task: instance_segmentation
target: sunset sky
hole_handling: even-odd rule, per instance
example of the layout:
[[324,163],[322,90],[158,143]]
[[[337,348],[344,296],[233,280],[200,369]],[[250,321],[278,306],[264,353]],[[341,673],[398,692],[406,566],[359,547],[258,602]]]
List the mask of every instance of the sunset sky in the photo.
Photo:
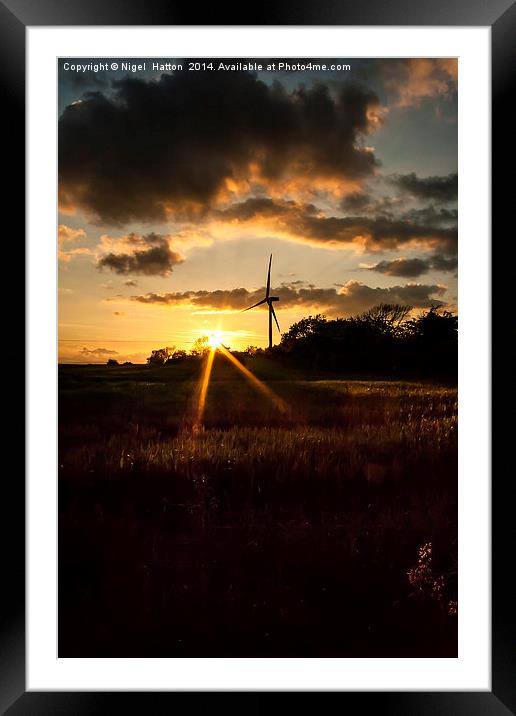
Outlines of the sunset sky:
[[[59,361],[66,362],[144,361],[152,349],[167,346],[189,349],[195,339],[217,329],[232,349],[267,345],[267,313],[261,308],[241,313],[263,296],[269,255],[273,253],[272,288],[280,300],[275,306],[282,332],[305,315],[322,313],[331,318],[359,313],[381,302],[404,303],[419,309],[439,304],[454,309],[457,301],[457,61],[453,59],[361,59],[287,60],[292,63],[350,64],[351,70],[267,70],[273,59],[244,60],[263,64],[263,71],[188,71],[188,60],[148,59],[144,71],[107,70],[76,72],[63,67],[107,60],[59,60]],[[152,62],[183,64],[177,72],[152,70]]]

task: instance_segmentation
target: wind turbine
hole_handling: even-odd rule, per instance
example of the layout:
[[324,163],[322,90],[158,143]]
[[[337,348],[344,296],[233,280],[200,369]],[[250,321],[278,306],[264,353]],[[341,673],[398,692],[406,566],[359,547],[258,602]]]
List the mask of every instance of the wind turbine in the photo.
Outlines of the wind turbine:
[[269,310],[269,348],[272,349],[272,318],[274,317],[278,330],[281,333],[278,321],[273,306],[273,302],[279,301],[279,297],[270,296],[270,281],[272,254],[270,256],[267,279],[266,294],[264,298],[255,304],[244,310],[244,312],[261,305],[267,303]]

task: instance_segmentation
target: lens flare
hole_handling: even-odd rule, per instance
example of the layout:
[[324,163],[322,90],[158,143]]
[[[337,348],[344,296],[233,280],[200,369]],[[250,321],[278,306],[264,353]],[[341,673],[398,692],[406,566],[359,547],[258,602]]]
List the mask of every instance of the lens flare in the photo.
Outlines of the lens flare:
[[193,430],[198,431],[202,425],[206,402],[206,398],[215,354],[215,350],[210,350],[205,359],[205,364],[198,390],[196,409],[193,422]]
[[214,331],[209,334],[208,338],[208,342],[212,351],[214,351],[221,347],[223,337],[221,331]]
[[217,352],[223,356],[237,368],[256,390],[269,399],[283,416],[288,416],[290,413],[290,409],[287,403],[268,386],[259,379],[232,354],[221,342],[221,334],[218,332],[212,334],[209,339],[210,349],[206,354],[204,358],[204,364],[200,379],[196,391],[193,420],[190,424],[194,433],[199,432],[203,424],[208,390],[215,356]]
[[249,370],[233,355],[221,344],[219,347],[219,351],[244,375],[255,388],[273,402],[279,412],[285,415],[289,412],[289,409],[287,403],[264,383],[260,380]]

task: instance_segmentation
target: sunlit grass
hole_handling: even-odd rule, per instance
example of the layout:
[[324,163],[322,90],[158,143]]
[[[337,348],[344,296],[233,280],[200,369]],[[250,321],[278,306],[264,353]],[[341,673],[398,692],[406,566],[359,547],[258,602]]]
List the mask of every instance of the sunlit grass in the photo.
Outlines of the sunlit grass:
[[[158,369],[65,368],[60,381],[59,439],[60,573],[65,589],[59,605],[66,617],[59,631],[69,650],[91,646],[91,655],[119,655],[120,643],[127,638],[126,654],[137,656],[208,655],[269,656],[454,656],[456,633],[457,391],[453,387],[413,381],[318,380],[295,373],[289,381],[278,366],[252,361],[249,366],[258,381],[290,407],[285,415],[271,399],[217,350],[199,362]],[[432,544],[432,574],[418,566],[419,547]],[[203,405],[197,429],[191,423]],[[415,594],[414,578],[425,587]],[[92,615],[80,634],[85,614]]]
[[[98,434],[98,444],[81,445],[66,458],[78,468],[85,467],[92,462],[101,463],[106,472],[119,471],[120,455],[132,454],[132,466],[144,472],[165,471],[194,473],[229,463],[246,473],[266,463],[270,465],[272,481],[278,471],[294,475],[300,472],[325,475],[326,479],[366,474],[367,464],[379,462],[385,466],[385,472],[396,476],[406,462],[422,459],[435,460],[443,453],[452,453],[456,448],[457,432],[456,395],[449,389],[414,391],[401,402],[378,403],[378,398],[397,395],[398,388],[384,385],[375,390],[375,402],[371,405],[368,399],[370,386],[349,386],[341,394],[353,396],[341,403],[332,404],[323,394],[328,385],[311,385],[308,391],[291,390],[290,396],[305,408],[286,426],[244,425],[246,416],[257,421],[256,402],[238,401],[238,395],[233,395],[233,410],[228,410],[228,405],[211,386],[208,404],[207,427],[199,433],[183,429],[172,437],[164,435],[159,425],[134,424],[105,438]],[[312,409],[316,419],[319,415],[318,409],[327,410],[330,404],[332,424],[323,427],[308,423],[307,414]],[[201,389],[200,405],[205,406],[207,381],[211,362],[208,356]],[[262,418],[267,418],[267,409],[274,411],[274,403],[262,406]],[[237,418],[233,424],[225,425],[232,416]],[[217,419],[224,427],[216,428]]]

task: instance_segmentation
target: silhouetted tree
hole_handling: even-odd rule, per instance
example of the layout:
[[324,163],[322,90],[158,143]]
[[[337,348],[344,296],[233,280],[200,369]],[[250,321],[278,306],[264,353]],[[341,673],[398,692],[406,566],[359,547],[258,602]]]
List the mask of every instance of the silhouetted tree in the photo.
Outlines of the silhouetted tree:
[[166,364],[169,365],[177,364],[179,362],[186,360],[188,357],[187,351],[182,349],[178,349],[173,352],[171,356],[167,359]]
[[314,369],[340,372],[344,371],[363,373],[402,374],[450,377],[456,376],[457,344],[457,317],[452,313],[432,308],[411,319],[411,307],[394,304],[381,304],[357,316],[329,320],[321,315],[307,317],[292,325],[282,337],[281,344],[273,349],[273,354],[283,361]]
[[411,311],[411,307],[395,304],[379,304],[364,313],[356,319],[372,326],[377,330],[385,334],[393,335],[403,330],[403,325]]
[[107,365],[110,366],[118,366],[119,364],[119,362],[115,359],[110,358],[110,359],[107,360]]
[[437,307],[432,307],[426,313],[422,313],[417,317],[407,322],[406,330],[408,335],[424,343],[456,343],[458,334],[458,316],[448,311],[442,311],[440,314]]
[[165,364],[172,354],[174,350],[174,347],[166,347],[158,349],[152,351],[150,356],[147,359],[147,364],[152,365],[161,365]]
[[293,341],[309,337],[320,332],[321,326],[327,322],[326,317],[318,313],[315,317],[309,316],[292,325],[286,333],[282,334],[281,343],[287,345]]
[[256,346],[250,345],[246,347],[246,349],[242,352],[245,354],[251,356],[255,356],[263,353],[264,352],[262,348]]
[[209,336],[203,336],[196,339],[193,344],[192,348],[189,353],[193,356],[202,356],[206,354],[210,350],[209,341]]
[[407,322],[405,336],[408,356],[412,366],[424,374],[440,376],[457,376],[457,368],[458,316],[448,311],[440,311],[433,306],[430,310]]

